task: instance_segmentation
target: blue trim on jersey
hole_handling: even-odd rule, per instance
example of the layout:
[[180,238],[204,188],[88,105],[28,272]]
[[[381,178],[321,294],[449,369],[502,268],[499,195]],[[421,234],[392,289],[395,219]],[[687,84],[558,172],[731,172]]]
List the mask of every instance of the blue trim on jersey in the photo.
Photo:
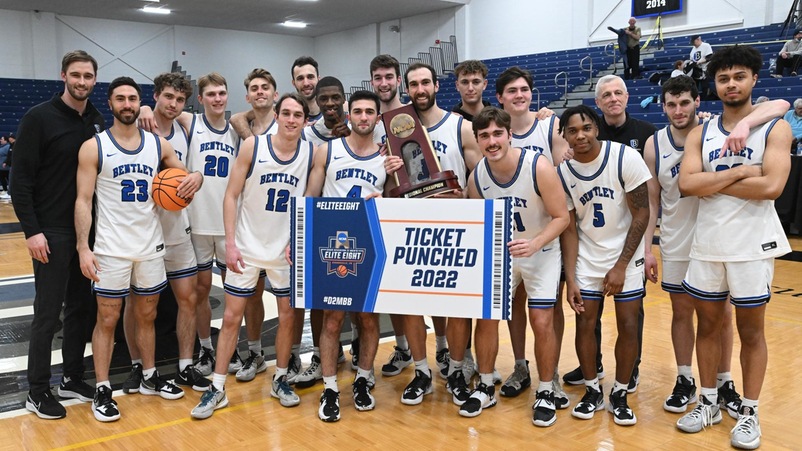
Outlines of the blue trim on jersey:
[[704,146],[705,138],[710,122],[710,121],[706,122],[701,126],[703,127],[701,135],[701,139],[700,141],[702,145],[702,150],[704,150],[703,148]]
[[[161,165],[160,164],[162,160],[162,157],[161,140],[159,136],[154,133],[151,133],[153,136],[155,140],[157,149],[157,153],[158,161],[157,165]],[[143,136],[143,143],[144,141],[144,134]]]
[[560,168],[562,164],[561,165],[557,167],[557,170],[559,178],[564,190],[567,195],[570,195],[570,192],[568,186],[565,181],[564,177]]
[[536,128],[538,123],[538,119],[536,117],[535,120],[532,125],[528,131],[521,135],[518,135],[514,133],[511,133],[512,137],[516,139],[524,139],[526,138],[534,132]]
[[[332,136],[326,137],[320,134],[320,132],[315,128],[314,123],[313,125],[309,127],[316,136],[325,142],[330,142],[338,138]],[[345,122],[344,120],[345,125],[348,125],[348,119],[346,118]],[[325,122],[321,123],[325,126]],[[331,130],[329,130],[329,135],[331,132]]]
[[326,162],[324,168],[324,173],[327,171],[330,164],[332,153],[332,143],[328,141],[327,146],[327,153]]
[[[253,173],[254,168],[257,160],[258,148],[259,139],[254,135],[254,143],[253,150],[251,158],[251,162],[250,162],[248,171],[246,175],[246,179],[250,178]],[[268,137],[268,149],[270,147],[269,135]]]
[[[479,196],[483,199],[485,199],[485,197],[478,180],[478,176],[475,170],[473,176],[473,181],[477,192]],[[477,165],[478,168],[484,161],[486,167],[486,161],[485,163],[486,158],[483,158]]]
[[433,126],[429,128],[427,128],[427,132],[431,133],[432,132],[436,131],[440,126],[444,124],[451,114],[452,113],[446,112],[445,113],[442,119],[437,123]]
[[671,293],[686,294],[687,292],[686,291],[681,284],[670,284],[665,282],[661,282],[661,289],[666,292]]
[[[660,165],[661,153],[660,155],[659,142],[658,135],[659,131],[655,131],[652,137],[653,141],[654,149],[655,167],[655,171],[656,179],[658,179],[659,184]],[[667,125],[665,128],[666,129],[670,128]],[[644,149],[645,151],[645,144]]]
[[349,146],[345,137],[341,137],[343,138],[338,138],[341,140],[346,151],[350,156],[356,160],[363,161],[368,161],[380,156],[378,146],[376,152],[367,156],[359,156],[354,153]]
[[[493,250],[492,227],[486,227],[485,234],[490,236],[484,240],[484,268],[483,272],[485,276],[483,282],[483,318],[491,318],[491,312],[493,293],[492,281],[493,267]],[[493,207],[492,200],[486,200],[484,212],[484,224],[493,224]]]
[[521,151],[514,174],[510,181],[506,183],[501,183],[497,181],[493,174],[488,161],[487,161],[485,157],[485,166],[488,175],[491,180],[497,187],[502,188],[508,188],[514,184],[520,174],[524,159],[525,154],[525,150],[521,149]]
[[529,298],[527,301],[527,307],[531,309],[542,309],[553,308],[557,302],[556,298],[541,299],[533,298]]
[[240,297],[245,298],[254,295],[256,291],[255,287],[251,288],[242,288],[231,285],[224,283],[224,289],[225,293],[236,297]]
[[700,290],[690,286],[687,281],[683,280],[682,285],[686,292],[695,298],[705,301],[725,301],[729,293],[728,291],[722,292],[708,292]]
[[111,132],[111,128],[105,131],[105,132],[114,146],[123,153],[129,155],[135,155],[139,153],[143,149],[145,140],[144,130],[139,129],[140,136],[140,142],[139,146],[135,149],[131,150],[126,149],[119,144],[116,140]]
[[615,302],[629,302],[641,299],[644,297],[645,293],[643,288],[642,288],[630,291],[618,293],[613,296]]
[[100,289],[95,286],[93,286],[95,293],[100,296],[110,298],[123,298],[129,295],[130,290],[127,288],[119,290],[112,290]]
[[299,139],[299,148],[301,144],[301,142],[305,142],[308,144],[309,150],[308,148],[309,155],[307,167],[307,181],[311,173],[312,167],[313,169],[314,151],[314,147],[312,143],[310,142],[304,141],[300,141]]
[[100,174],[102,170],[103,157],[102,150],[101,142],[99,136],[99,134],[94,135],[94,137],[96,141],[98,156],[98,161],[97,174]]
[[221,130],[216,129],[210,125],[205,114],[205,113],[201,115],[203,121],[208,130],[214,133],[219,135],[223,135],[227,133],[229,128],[229,122],[227,119],[225,122],[225,129]]
[[458,148],[463,157],[463,161],[464,159],[464,150],[462,140],[462,127],[464,118],[461,116],[458,117],[457,130],[457,140]]
[[308,125],[312,125],[323,117],[323,113],[321,112],[314,116],[309,116],[307,119],[307,123]]
[[622,188],[627,193],[623,177],[623,161],[625,150],[625,145],[621,143],[620,153],[619,151],[617,170],[618,168],[618,178]]
[[580,294],[583,300],[598,301],[603,301],[604,298],[603,293],[604,292],[598,291],[580,290]]
[[730,298],[730,303],[737,307],[748,308],[759,307],[766,304],[770,302],[771,296],[770,286],[767,286],[767,294],[759,296],[748,297],[738,298]]
[[543,197],[542,196],[539,190],[537,179],[536,170],[538,159],[539,158],[543,155],[539,152],[535,152],[535,156],[532,165],[531,169],[532,173],[532,177],[534,189],[536,193],[539,197]]
[[168,283],[166,279],[156,286],[152,287],[141,288],[134,286],[131,287],[131,291],[135,294],[143,296],[147,296],[154,295],[158,294],[166,288]]
[[198,114],[193,114],[192,122],[191,123],[187,140],[189,146],[189,142],[190,143],[193,136],[194,131],[197,117],[198,117]]
[[570,161],[564,162],[573,175],[579,179],[585,181],[591,181],[598,177],[605,169],[609,159],[611,141],[604,141],[605,145],[603,151],[605,152],[602,163],[597,171],[593,174],[589,176],[584,176],[579,173],[571,166]]
[[548,134],[548,138],[549,152],[552,152],[553,147],[552,146],[554,123],[555,125],[556,116],[551,116],[550,121]]
[[667,134],[670,143],[673,148],[678,151],[683,152],[684,150],[684,146],[679,146],[676,144],[672,134],[670,126],[666,126]]
[[276,122],[275,115],[273,119],[271,122],[264,132],[260,134],[262,135],[269,136],[268,133],[269,131],[273,126]]
[[167,272],[167,280],[178,279],[193,276],[198,274],[198,267],[194,266],[189,268],[173,271]]
[[770,124],[767,128],[765,135],[764,140],[767,140],[769,135],[771,131],[775,125],[780,119],[781,118],[776,118],[772,120]]
[[719,117],[717,122],[718,128],[724,135],[725,136],[729,136],[730,133],[726,130],[723,127],[723,123],[721,119],[721,117]]
[[369,229],[373,232],[372,237],[372,244],[375,252],[374,265],[372,269],[373,277],[370,278],[366,292],[366,298],[364,302],[364,312],[374,312],[380,286],[380,282],[382,278],[387,258],[384,245],[385,241],[383,236],[375,201],[371,199],[363,202],[367,221]]

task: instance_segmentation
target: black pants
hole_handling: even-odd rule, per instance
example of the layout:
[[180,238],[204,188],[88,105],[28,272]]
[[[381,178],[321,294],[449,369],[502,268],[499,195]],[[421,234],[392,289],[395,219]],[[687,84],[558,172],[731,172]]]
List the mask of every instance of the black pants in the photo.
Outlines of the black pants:
[[640,69],[639,65],[640,53],[640,45],[632,47],[628,47],[626,53],[628,64],[628,66],[625,71],[625,79],[632,79],[640,77]]
[[793,55],[786,59],[779,56],[776,61],[776,66],[775,75],[784,75],[784,68],[789,68],[792,73],[796,73],[802,59],[801,55]]
[[33,260],[35,283],[34,316],[31,325],[28,360],[28,381],[32,392],[39,393],[49,389],[51,374],[51,348],[63,303],[64,309],[62,353],[64,375],[73,378],[81,378],[84,372],[83,356],[86,342],[90,341],[95,321],[97,308],[89,280],[82,275],[77,254],[75,233],[71,230],[44,231],[50,251],[48,264],[44,264],[38,261]]
[[[637,372],[641,361],[643,337],[643,330],[645,314],[644,313],[643,302],[641,305],[638,316],[638,352],[633,371],[633,375]],[[597,352],[596,361],[597,367],[602,366],[601,337],[602,332],[601,329],[601,319],[604,307],[604,302],[600,302],[598,312],[596,324],[594,331],[595,337],[597,344]]]

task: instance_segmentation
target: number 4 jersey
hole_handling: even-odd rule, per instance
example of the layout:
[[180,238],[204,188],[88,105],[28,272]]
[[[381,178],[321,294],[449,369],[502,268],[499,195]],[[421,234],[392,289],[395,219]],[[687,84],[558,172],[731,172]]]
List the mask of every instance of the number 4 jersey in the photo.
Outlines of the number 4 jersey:
[[239,138],[227,121],[224,130],[214,129],[207,121],[203,114],[196,114],[193,119],[189,134],[189,146],[185,163],[189,172],[200,171],[204,178],[203,186],[194,196],[192,203],[187,207],[192,234],[221,236],[225,234],[222,209],[223,200],[228,180],[229,173],[234,164],[239,146]]
[[[636,150],[621,144],[609,141],[600,141],[601,149],[597,158],[588,163],[582,163],[572,160],[561,163],[557,170],[567,195],[568,210],[575,210],[579,241],[577,268],[576,273],[590,277],[604,277],[613,266],[621,254],[632,219],[625,195],[651,178],[648,168]],[[629,265],[628,272],[643,264],[644,250],[642,240]]]
[[252,162],[241,196],[236,232],[236,243],[246,263],[261,268],[286,268],[287,264],[283,254],[290,238],[290,215],[288,211],[291,197],[303,197],[312,163],[313,148],[311,143],[299,139],[297,149],[293,157],[288,160],[281,160],[275,153],[272,143],[272,135],[260,135],[255,138]]
[[377,151],[369,156],[362,157],[354,154],[344,138],[329,141],[325,181],[323,189],[323,197],[340,197],[363,198],[372,193],[383,193],[386,177],[384,166],[384,156],[380,155],[377,146]]
[[151,259],[164,253],[164,247],[161,228],[150,193],[150,184],[157,171],[161,158],[161,148],[159,138],[153,134],[140,131],[140,146],[135,149],[126,149],[117,143],[109,129],[94,136],[98,146],[98,172],[95,190],[96,196],[96,237],[93,249],[94,253],[138,261]]

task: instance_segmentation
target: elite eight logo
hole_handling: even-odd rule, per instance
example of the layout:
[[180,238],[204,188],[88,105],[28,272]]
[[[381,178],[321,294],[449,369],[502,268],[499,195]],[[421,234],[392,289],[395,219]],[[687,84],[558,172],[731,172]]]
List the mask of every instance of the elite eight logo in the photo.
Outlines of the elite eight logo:
[[319,248],[321,261],[327,262],[327,275],[335,274],[341,278],[345,278],[349,274],[357,276],[357,269],[359,264],[363,263],[366,249],[357,247],[356,237],[349,237],[348,231],[337,231],[335,235],[328,238],[328,246]]

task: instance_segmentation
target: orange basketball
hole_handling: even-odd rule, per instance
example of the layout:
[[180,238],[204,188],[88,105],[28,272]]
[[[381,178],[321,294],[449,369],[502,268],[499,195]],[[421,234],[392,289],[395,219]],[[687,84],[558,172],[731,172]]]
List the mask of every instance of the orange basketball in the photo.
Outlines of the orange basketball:
[[187,176],[187,172],[177,168],[170,168],[160,171],[154,178],[152,184],[152,197],[155,203],[166,210],[173,211],[177,211],[183,209],[191,202],[191,198],[187,199],[182,198],[177,195],[177,189],[180,184],[180,180]]
[[343,277],[345,277],[346,276],[348,271],[346,266],[344,265],[339,265],[337,268],[337,272],[338,276]]

